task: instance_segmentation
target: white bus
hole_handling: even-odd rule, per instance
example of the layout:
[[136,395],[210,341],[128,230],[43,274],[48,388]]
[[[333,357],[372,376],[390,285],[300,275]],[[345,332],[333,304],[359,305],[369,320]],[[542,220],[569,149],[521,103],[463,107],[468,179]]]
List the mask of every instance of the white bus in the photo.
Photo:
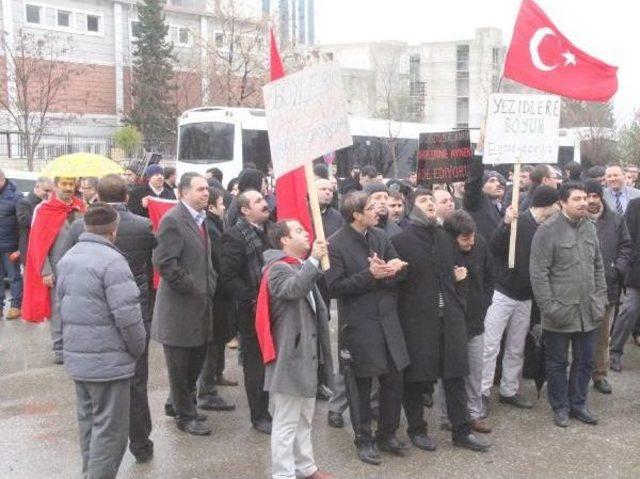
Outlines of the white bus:
[[[217,167],[223,172],[225,184],[239,174],[245,164],[252,163],[260,170],[267,172],[271,159],[265,114],[263,109],[215,107],[201,107],[184,112],[180,118],[177,151],[177,172],[179,176],[188,171],[205,172],[210,168]],[[378,119],[350,118],[350,125],[353,137],[353,146],[335,152],[335,163],[337,167],[337,177],[347,176],[352,165],[374,165],[384,177],[392,177],[396,174],[391,148],[395,149],[397,177],[407,177],[411,171],[415,172],[419,133],[448,131],[452,128],[432,124],[389,121]],[[570,131],[560,131],[559,163],[563,164],[571,160],[580,161],[579,140],[577,143]],[[471,144],[478,143],[479,129],[471,129]]]

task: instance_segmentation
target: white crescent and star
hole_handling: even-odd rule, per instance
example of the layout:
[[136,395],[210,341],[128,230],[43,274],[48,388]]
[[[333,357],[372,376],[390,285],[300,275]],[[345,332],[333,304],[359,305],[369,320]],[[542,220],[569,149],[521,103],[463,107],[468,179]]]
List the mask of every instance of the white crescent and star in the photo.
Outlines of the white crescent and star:
[[[530,41],[529,46],[531,60],[534,66],[541,71],[548,72],[557,68],[561,64],[548,65],[543,62],[540,56],[539,48],[542,41],[547,35],[555,36],[555,32],[546,26],[535,31]],[[572,65],[576,65],[576,59],[574,53],[567,51],[561,54],[565,59],[564,66]]]

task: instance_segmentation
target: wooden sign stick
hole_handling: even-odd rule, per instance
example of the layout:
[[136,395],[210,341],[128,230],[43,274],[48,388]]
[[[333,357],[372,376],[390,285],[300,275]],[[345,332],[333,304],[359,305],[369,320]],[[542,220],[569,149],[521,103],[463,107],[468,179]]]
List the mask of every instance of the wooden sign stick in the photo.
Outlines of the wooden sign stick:
[[510,227],[510,236],[508,260],[508,265],[509,269],[513,269],[515,266],[515,254],[517,234],[517,226],[518,222],[517,213],[519,212],[520,176],[521,165],[519,159],[517,159],[514,165],[513,184],[512,200],[511,205],[515,216],[512,219]]
[[[314,229],[314,235],[317,240],[326,241],[322,220],[321,212],[319,203],[315,177],[311,162],[307,162],[304,167],[309,201]],[[321,266],[323,271],[329,270],[330,264],[329,259],[326,254],[321,260]]]

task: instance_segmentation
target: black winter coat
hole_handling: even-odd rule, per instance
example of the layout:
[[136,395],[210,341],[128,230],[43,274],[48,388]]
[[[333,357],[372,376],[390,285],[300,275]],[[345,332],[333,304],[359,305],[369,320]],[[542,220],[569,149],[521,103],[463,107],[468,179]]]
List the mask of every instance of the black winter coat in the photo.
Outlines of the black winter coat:
[[476,224],[478,233],[487,239],[492,237],[493,233],[504,214],[505,207],[499,212],[496,206],[482,191],[483,184],[482,184],[484,169],[481,156],[474,156],[471,165],[468,178],[465,183],[465,193],[463,203],[463,207],[472,217]]
[[19,230],[19,249],[21,256],[20,256],[22,264],[25,265],[27,255],[28,243],[34,211],[36,206],[43,200],[32,192],[30,192],[27,196],[19,200],[16,206],[16,214]]
[[[465,321],[465,302],[462,294],[456,289],[453,272],[455,264],[455,256],[454,244],[449,234],[439,227],[435,226],[427,227],[413,223],[410,228],[395,236],[392,241],[401,259],[408,262],[407,277],[400,285],[398,293],[398,310],[411,363],[405,372],[405,380],[411,382],[434,381],[440,378],[455,378],[467,376],[469,372],[467,352],[467,333]],[[439,290],[442,294],[444,301],[443,318],[439,313]]]
[[173,190],[164,185],[163,189],[159,195],[155,194],[148,184],[135,187],[132,189],[129,195],[129,200],[127,204],[127,209],[134,214],[145,217],[149,217],[148,210],[142,206],[141,202],[144,197],[148,196],[170,200],[177,200],[176,196]]
[[515,256],[515,268],[508,269],[508,256],[510,236],[510,225],[507,225],[501,220],[492,238],[490,247],[494,257],[495,271],[495,289],[501,293],[515,300],[522,301],[528,300],[533,298],[529,271],[531,246],[535,232],[539,226],[529,210],[520,214],[517,224],[517,230]]
[[16,216],[16,205],[24,196],[17,188],[15,184],[6,178],[5,183],[0,192],[0,252],[15,252],[18,248],[19,240],[18,222]]
[[[383,231],[377,228],[371,228],[367,230],[366,236],[356,231],[352,226],[347,224],[329,239],[330,268],[324,275],[330,295],[338,299],[339,337],[339,349],[348,349],[353,360],[353,368],[356,377],[373,377],[382,375],[394,368],[401,371],[409,365],[409,358],[402,330],[398,316],[396,285],[404,276],[403,271],[395,277],[376,281],[369,269],[369,259],[375,251],[378,257],[387,261],[398,257],[395,248]],[[393,366],[388,363],[389,354],[393,362]]]
[[[223,287],[217,287],[213,299],[213,333],[214,339],[225,343],[232,339],[235,334],[232,327],[230,311],[231,304],[227,293]],[[224,226],[222,220],[211,212],[207,212],[207,216],[205,222],[209,235],[211,244],[211,258],[214,271],[220,276],[221,270],[221,257],[222,247],[221,238],[224,230]]]

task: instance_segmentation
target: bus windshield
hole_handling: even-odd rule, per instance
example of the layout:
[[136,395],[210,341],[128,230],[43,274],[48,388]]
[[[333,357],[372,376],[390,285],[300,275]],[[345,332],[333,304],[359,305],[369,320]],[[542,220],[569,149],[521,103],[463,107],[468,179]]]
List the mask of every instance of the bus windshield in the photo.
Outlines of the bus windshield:
[[234,124],[217,122],[203,122],[181,125],[180,130],[178,160],[182,162],[197,164],[217,163],[229,161],[233,160],[233,153],[235,128]]

